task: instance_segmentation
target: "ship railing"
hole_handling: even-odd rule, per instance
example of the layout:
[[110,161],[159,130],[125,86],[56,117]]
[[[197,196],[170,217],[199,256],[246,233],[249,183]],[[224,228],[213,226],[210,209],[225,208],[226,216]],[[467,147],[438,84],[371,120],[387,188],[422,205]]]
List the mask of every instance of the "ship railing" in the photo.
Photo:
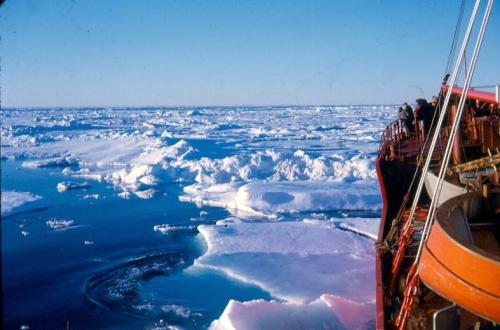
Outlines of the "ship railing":
[[421,150],[424,142],[423,125],[419,122],[414,123],[413,131],[408,131],[403,125],[400,120],[396,120],[387,126],[381,136],[381,141],[379,151],[379,157],[392,160],[396,158],[400,158],[403,156],[402,151],[402,146],[411,145],[413,149]]
[[[397,120],[388,125],[381,135],[381,140],[379,152],[379,157],[388,160],[394,160],[417,159],[422,152],[422,149],[428,149],[430,142],[425,139],[422,122],[415,123],[414,132],[407,132],[399,120]],[[461,129],[461,138],[460,140],[461,148],[482,148],[481,153],[487,153],[486,148],[494,149],[493,141],[491,136],[493,131],[499,131],[499,123],[498,119],[493,120],[492,117],[476,117],[463,122]],[[438,143],[432,156],[433,160],[437,161],[441,159],[443,155],[443,148],[449,137],[450,127],[446,126],[440,129]],[[423,156],[428,156],[424,151]]]

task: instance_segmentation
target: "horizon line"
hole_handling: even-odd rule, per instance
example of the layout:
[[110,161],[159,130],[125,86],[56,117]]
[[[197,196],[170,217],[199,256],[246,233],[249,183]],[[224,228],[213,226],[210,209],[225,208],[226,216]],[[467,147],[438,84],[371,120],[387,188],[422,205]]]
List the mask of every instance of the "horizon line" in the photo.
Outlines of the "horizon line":
[[[342,106],[366,106],[397,105],[400,103],[394,102],[389,103],[343,103],[333,104],[284,104],[230,104],[222,105],[224,104],[212,105],[139,105],[135,106],[125,105],[117,105],[109,106],[111,105],[99,106],[92,105],[82,106],[66,106],[62,105],[52,106],[4,106],[0,105],[0,109],[4,110],[17,109],[104,109],[108,108],[113,109],[123,109],[146,108],[205,108],[228,107],[313,107]],[[405,102],[401,102],[402,105]]]

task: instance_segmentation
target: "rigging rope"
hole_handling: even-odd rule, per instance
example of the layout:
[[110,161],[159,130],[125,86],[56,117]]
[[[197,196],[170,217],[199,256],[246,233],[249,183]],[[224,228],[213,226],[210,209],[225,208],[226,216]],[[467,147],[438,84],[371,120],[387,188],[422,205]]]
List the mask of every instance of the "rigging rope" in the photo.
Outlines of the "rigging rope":
[[422,252],[423,245],[427,238],[437,209],[437,202],[439,199],[443,185],[446,172],[450,158],[455,137],[456,137],[463,112],[472,77],[474,73],[482,44],[484,36],[491,12],[494,0],[488,0],[487,6],[483,18],[473,52],[471,61],[458,106],[458,109],[455,116],[445,152],[444,158],[442,162],[438,177],[438,181],[431,200],[431,205],[427,217],[422,236],[414,263],[418,263],[419,258]]
[[[437,208],[436,206],[440,196],[446,172],[452,149],[454,139],[457,134],[471,82],[481,47],[493,4],[495,0],[488,0],[486,8],[474,48],[470,65],[464,85],[456,114],[448,140],[443,161],[442,161],[437,183],[431,200],[431,204],[420,240],[419,247],[413,263],[409,270],[405,283],[404,298],[399,314],[395,322],[396,327],[400,329],[406,329],[406,327],[413,303],[417,293],[419,283],[418,268],[419,260],[425,243],[432,227],[431,225],[433,221]],[[477,6],[481,0],[477,0],[473,17],[477,15]],[[471,36],[469,34],[463,41],[466,46],[466,39]],[[434,134],[433,143],[436,139],[437,133]],[[448,90],[447,97],[450,93],[452,85]]]
[[452,60],[455,57],[456,45],[462,22],[463,14],[465,6],[465,0],[462,0],[457,20],[450,50],[446,67],[445,74],[448,74],[451,66]]
[[[414,217],[420,195],[421,195],[425,180],[435,148],[439,135],[439,129],[442,125],[447,111],[442,111],[440,114],[431,143],[425,163],[422,169],[422,173],[416,190],[411,209],[410,208],[409,222],[412,222]],[[448,108],[452,93],[452,89],[456,82],[462,61],[464,57],[466,47],[469,41],[470,37],[477,13],[478,8],[481,0],[476,0],[472,14],[470,19],[468,25],[457,61],[453,72],[451,78],[442,109],[448,109]]]
[[[446,115],[446,111],[441,111],[439,117],[428,152],[428,156],[425,161],[415,194],[412,203],[408,217],[401,232],[400,236],[397,242],[399,245],[392,262],[391,271],[392,276],[390,282],[390,287],[392,291],[396,282],[396,277],[399,271],[405,252],[407,246],[411,241],[413,234],[412,227],[417,207],[423,188],[438,138],[440,138],[440,129]],[[476,0],[471,17],[469,21],[459,55],[453,71],[449,85],[443,105],[442,109],[448,109],[452,93],[452,88],[455,84],[460,70],[460,66],[465,54],[465,51],[468,44],[479,6],[481,0]],[[398,232],[397,227],[397,223],[400,219],[396,218],[391,225],[391,229],[386,238],[383,242],[377,246],[383,251],[391,250],[395,247],[395,242],[390,242],[386,239],[392,240]],[[431,134],[430,129],[426,136],[420,155],[421,160],[425,152],[425,147]],[[404,207],[409,200],[404,199],[400,209]],[[418,169],[417,167],[411,185],[413,185]],[[398,212],[398,216],[402,215],[402,212]]]

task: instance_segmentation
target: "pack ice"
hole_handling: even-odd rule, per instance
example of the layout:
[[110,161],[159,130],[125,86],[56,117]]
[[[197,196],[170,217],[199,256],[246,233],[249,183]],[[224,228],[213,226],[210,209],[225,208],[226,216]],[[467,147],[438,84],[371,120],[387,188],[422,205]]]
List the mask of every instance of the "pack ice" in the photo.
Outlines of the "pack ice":
[[[20,159],[27,168],[50,168],[61,171],[70,178],[58,186],[63,191],[81,188],[72,180],[103,181],[114,187],[118,195],[125,198],[160,198],[163,187],[171,183],[181,184],[183,191],[179,197],[181,201],[225,207],[238,217],[218,221],[216,225],[200,225],[198,230],[207,247],[206,253],[196,260],[193,267],[205,267],[223,273],[232,278],[259,286],[273,295],[274,301],[229,302],[219,319],[211,323],[215,329],[296,328],[346,329],[373,327],[374,315],[374,251],[372,238],[376,236],[377,220],[366,218],[308,219],[311,212],[347,211],[378,211],[381,207],[374,163],[381,131],[394,115],[394,106],[305,106],[301,107],[238,107],[127,109],[13,109],[2,112],[2,159]],[[164,233],[174,230],[167,224],[155,226],[154,230]],[[292,214],[296,220],[275,221]]]

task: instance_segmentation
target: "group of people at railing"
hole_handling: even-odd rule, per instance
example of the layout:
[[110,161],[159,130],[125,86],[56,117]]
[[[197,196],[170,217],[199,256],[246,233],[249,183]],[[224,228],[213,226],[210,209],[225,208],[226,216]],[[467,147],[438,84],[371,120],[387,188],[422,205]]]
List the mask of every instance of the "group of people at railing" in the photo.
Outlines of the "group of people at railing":
[[468,106],[470,107],[472,115],[475,117],[481,117],[488,116],[499,117],[500,115],[498,104],[493,103],[481,102],[482,101],[475,99],[477,100],[468,100]]
[[423,128],[423,134],[426,135],[429,131],[431,127],[434,115],[437,109],[438,100],[434,96],[429,104],[426,99],[417,99],[414,111],[411,106],[406,102],[398,109],[398,113],[401,125],[405,134],[408,134],[414,132],[416,128],[421,127]]
[[[435,115],[440,109],[438,106],[438,98],[433,97],[430,103],[423,99],[417,99],[415,109],[413,109],[406,101],[398,110],[399,122],[403,135],[407,136],[415,132],[423,138],[425,137],[432,128]],[[482,102],[479,100],[467,100],[466,106],[470,109],[469,114],[474,117],[500,117],[498,105],[499,104]],[[447,125],[446,118],[443,123],[443,127]]]
[[[407,141],[406,146],[412,145],[420,148],[425,145],[426,138],[430,131],[436,128],[437,118],[442,110],[444,96],[443,98],[441,94],[439,98],[433,97],[430,103],[423,99],[417,99],[415,105],[414,109],[406,102],[398,108],[398,113],[399,119],[388,126],[382,135],[381,152],[388,155],[392,158],[401,152],[399,144],[403,141]],[[481,136],[484,135],[485,130],[492,131],[498,136],[498,121],[500,117],[499,102],[486,102],[476,99],[467,99],[465,106],[466,109],[461,126],[462,142],[465,147],[469,145],[473,146],[478,143]],[[458,104],[457,96],[452,96],[451,106],[448,110],[440,132],[442,138],[446,138],[449,133],[448,128],[455,113],[457,102]],[[409,149],[405,147],[412,152],[413,147]]]

